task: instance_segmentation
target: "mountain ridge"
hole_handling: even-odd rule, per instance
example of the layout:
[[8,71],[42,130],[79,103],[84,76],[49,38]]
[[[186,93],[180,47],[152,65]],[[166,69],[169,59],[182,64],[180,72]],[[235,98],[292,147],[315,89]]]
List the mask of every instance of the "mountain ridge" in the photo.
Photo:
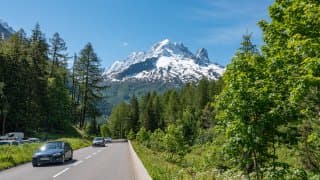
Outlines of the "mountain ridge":
[[1,19],[0,20],[0,39],[8,39],[11,35],[15,33],[15,32],[12,27],[9,26],[8,23]]
[[156,82],[154,81],[174,82],[178,82],[182,84],[189,82],[196,82],[203,78],[207,78],[211,80],[217,79],[224,73],[224,67],[216,63],[210,62],[206,48],[201,48],[194,54],[182,43],[172,42],[168,39],[165,39],[153,45],[149,52],[141,51],[131,53],[125,60],[119,61],[115,61],[103,74],[106,81],[118,82],[138,80]]

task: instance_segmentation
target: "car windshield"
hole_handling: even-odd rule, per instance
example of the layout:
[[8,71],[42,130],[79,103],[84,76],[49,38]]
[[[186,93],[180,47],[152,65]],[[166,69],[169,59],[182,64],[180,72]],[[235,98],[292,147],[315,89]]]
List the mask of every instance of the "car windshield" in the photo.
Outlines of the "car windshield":
[[100,141],[104,139],[101,137],[97,137],[93,140],[98,141]]
[[44,151],[50,149],[62,149],[62,142],[50,142],[52,143],[48,143],[44,145],[40,148],[40,151]]

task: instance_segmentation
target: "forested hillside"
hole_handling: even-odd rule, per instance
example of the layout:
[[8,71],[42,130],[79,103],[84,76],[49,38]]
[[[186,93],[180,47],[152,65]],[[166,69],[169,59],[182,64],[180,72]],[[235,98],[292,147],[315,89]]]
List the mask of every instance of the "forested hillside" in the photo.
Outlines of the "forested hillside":
[[85,129],[85,124],[90,122],[95,126],[86,126],[91,128],[90,132],[95,133],[98,131],[96,126],[95,119],[100,113],[94,104],[104,97],[98,91],[104,87],[99,85],[102,71],[100,67],[99,60],[93,49],[92,45],[88,43],[78,56],[74,56],[75,62],[72,70],[68,70],[68,61],[70,58],[67,53],[67,49],[66,42],[60,37],[59,33],[55,33],[48,41],[40,29],[39,23],[33,29],[30,37],[27,36],[24,30],[20,30],[12,35],[8,40],[0,40],[0,120],[1,134],[13,131],[25,132],[27,136],[42,133],[57,133],[63,134],[72,131],[71,125],[76,125],[81,128]]
[[130,103],[123,103],[113,109],[109,121],[103,128],[103,133],[108,133],[117,137],[127,137],[131,139],[136,139],[136,149],[153,177],[157,179],[173,179],[177,178],[202,179],[240,179],[245,178],[252,179],[319,179],[320,169],[320,62],[320,2],[316,0],[286,0],[275,1],[269,9],[270,21],[263,20],[258,23],[263,32],[264,44],[261,49],[257,48],[251,40],[251,34],[245,34],[238,50],[227,67],[222,80],[209,82],[203,79],[198,85],[187,85],[180,91],[174,90],[168,91],[161,95],[154,93],[149,93],[139,100],[132,96]]

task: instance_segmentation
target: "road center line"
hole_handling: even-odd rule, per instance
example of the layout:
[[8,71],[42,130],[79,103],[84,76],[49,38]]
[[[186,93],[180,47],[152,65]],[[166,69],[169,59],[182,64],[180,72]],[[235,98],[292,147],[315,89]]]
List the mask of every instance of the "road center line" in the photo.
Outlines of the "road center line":
[[85,158],[85,159],[89,159],[93,156],[90,155]]
[[55,178],[60,175],[64,173],[70,169],[71,168],[65,168],[65,169],[59,172],[55,175],[52,177]]
[[76,166],[82,163],[84,161],[81,160],[72,165],[75,166]]

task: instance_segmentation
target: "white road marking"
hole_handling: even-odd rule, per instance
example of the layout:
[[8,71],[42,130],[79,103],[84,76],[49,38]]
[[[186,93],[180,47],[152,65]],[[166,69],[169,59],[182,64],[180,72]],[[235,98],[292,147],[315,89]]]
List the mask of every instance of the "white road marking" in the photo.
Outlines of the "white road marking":
[[103,150],[99,150],[97,152],[99,153]]
[[98,153],[96,152],[95,152],[91,155],[96,155]]
[[76,166],[82,163],[84,161],[81,160],[72,165],[75,166]]
[[71,168],[65,168],[65,169],[59,172],[55,175],[52,177],[55,178],[60,175],[64,173],[70,169]]
[[93,156],[90,155],[85,158],[85,159],[89,159]]

